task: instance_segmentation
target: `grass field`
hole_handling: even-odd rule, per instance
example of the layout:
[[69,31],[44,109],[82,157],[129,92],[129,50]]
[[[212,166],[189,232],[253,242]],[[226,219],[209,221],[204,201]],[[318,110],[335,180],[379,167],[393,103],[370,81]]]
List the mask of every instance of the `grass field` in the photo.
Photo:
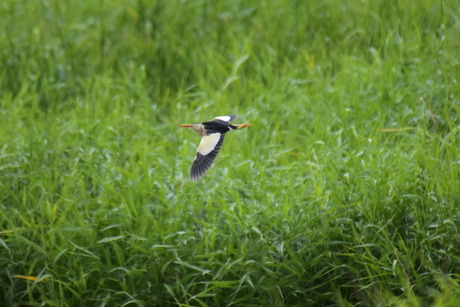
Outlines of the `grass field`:
[[[371,1],[305,1],[287,0],[265,1],[146,0],[56,1],[4,0],[0,4],[0,306],[460,306],[460,4],[457,0]],[[200,180],[192,183],[188,177],[200,136],[176,126],[239,113],[236,123],[252,123],[251,128],[229,133],[213,168]]]

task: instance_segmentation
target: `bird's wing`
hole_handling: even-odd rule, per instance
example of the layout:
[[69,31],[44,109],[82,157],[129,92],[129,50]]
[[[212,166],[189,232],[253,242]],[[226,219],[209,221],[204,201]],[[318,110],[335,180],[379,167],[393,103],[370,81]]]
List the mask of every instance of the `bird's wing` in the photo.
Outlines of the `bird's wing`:
[[193,163],[190,173],[190,177],[192,181],[194,181],[202,177],[209,169],[212,165],[220,150],[224,140],[224,134],[218,133],[214,133],[204,136],[203,136],[197,151],[196,157]]
[[214,118],[213,120],[219,120],[227,122],[231,122],[236,119],[237,115],[230,115],[228,116],[219,116]]

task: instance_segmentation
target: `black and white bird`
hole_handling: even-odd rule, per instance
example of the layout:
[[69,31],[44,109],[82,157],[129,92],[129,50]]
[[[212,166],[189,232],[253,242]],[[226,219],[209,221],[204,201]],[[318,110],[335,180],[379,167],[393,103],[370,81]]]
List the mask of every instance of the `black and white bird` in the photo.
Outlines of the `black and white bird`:
[[251,126],[250,124],[244,124],[234,125],[230,123],[238,116],[236,115],[232,115],[228,116],[219,116],[210,121],[194,124],[188,124],[180,125],[178,126],[188,128],[203,136],[198,147],[197,153],[190,172],[190,178],[192,182],[202,177],[209,169],[213,164],[223,144],[225,133],[231,130],[236,130]]

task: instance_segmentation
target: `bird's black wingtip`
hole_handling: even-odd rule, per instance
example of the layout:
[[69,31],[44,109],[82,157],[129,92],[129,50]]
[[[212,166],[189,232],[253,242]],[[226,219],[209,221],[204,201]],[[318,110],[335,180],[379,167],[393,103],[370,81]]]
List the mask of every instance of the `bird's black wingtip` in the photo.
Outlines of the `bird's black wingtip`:
[[190,173],[190,180],[192,181],[196,181],[201,178],[203,177],[207,170],[206,168],[203,168],[203,166],[199,166],[193,165],[191,170]]
[[190,181],[195,181],[199,179],[200,178],[202,177],[200,176],[195,172],[191,171],[190,176]]
[[191,174],[190,177],[190,181],[193,181],[191,182],[199,180],[202,176],[203,178],[204,173],[200,175],[201,174],[197,174],[195,173],[196,174]]

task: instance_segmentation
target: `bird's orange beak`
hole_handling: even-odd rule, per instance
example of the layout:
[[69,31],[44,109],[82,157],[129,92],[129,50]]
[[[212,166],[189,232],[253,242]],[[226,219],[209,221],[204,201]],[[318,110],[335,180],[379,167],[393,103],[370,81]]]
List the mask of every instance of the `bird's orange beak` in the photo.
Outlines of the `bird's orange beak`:
[[237,125],[237,129],[241,129],[244,128],[249,127],[252,125],[250,124],[246,124],[248,123],[244,124]]
[[180,127],[182,127],[187,128],[192,126],[189,124],[185,124],[181,125],[177,125]]

